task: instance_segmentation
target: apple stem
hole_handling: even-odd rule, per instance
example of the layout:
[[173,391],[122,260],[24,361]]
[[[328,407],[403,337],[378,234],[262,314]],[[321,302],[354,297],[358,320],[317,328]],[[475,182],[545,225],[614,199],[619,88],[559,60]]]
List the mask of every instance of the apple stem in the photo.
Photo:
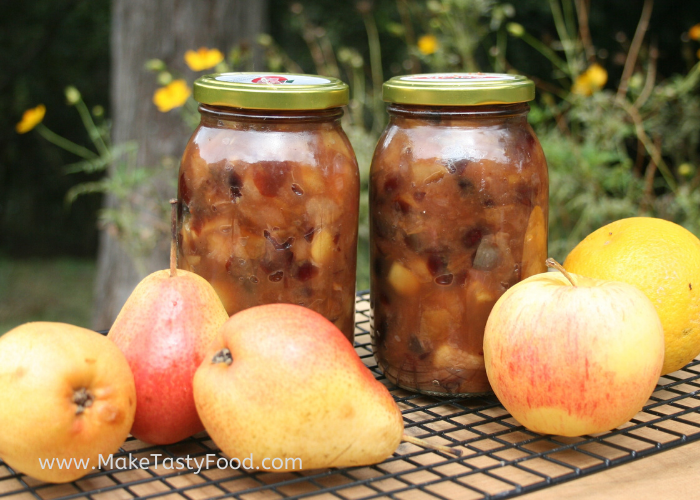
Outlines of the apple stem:
[[171,209],[171,238],[170,261],[170,277],[177,277],[177,208],[177,203],[178,203],[176,199],[170,199]]
[[560,264],[552,258],[548,258],[545,263],[548,267],[552,267],[556,269],[563,274],[566,278],[571,284],[572,286],[577,287],[576,281],[572,275]]
[[462,456],[462,450],[457,449],[446,446],[433,444],[421,439],[405,434],[402,435],[402,441],[417,445],[424,448],[431,449],[438,451],[458,457]]

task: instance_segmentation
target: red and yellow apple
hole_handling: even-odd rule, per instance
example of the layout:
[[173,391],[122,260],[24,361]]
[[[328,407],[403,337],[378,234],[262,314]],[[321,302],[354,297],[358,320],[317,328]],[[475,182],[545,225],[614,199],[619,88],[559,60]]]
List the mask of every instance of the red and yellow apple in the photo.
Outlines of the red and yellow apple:
[[487,322],[484,339],[484,353],[487,375],[496,396],[517,421],[534,432],[567,436],[577,436],[610,430],[628,421],[642,408],[655,388],[664,361],[664,339],[662,326],[652,303],[640,290],[628,284],[599,280],[568,273],[572,281],[560,272],[550,272],[532,276],[509,289],[496,303]]

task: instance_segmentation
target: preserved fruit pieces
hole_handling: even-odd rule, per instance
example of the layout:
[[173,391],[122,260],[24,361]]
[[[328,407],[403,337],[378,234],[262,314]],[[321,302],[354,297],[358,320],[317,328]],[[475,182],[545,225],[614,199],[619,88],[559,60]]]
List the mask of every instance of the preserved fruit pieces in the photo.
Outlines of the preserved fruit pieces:
[[297,120],[292,116],[280,117],[272,113],[269,119],[262,120],[247,116],[244,110],[229,113],[202,106],[202,122],[190,141],[183,157],[178,187],[181,206],[179,223],[178,262],[181,267],[197,273],[213,284],[229,314],[257,305],[273,302],[301,304],[318,312],[336,324],[349,339],[353,339],[357,224],[359,197],[359,176],[355,158],[337,119],[340,114],[323,111],[314,119]]
[[418,280],[411,271],[398,262],[394,262],[391,268],[387,279],[389,283],[398,294],[403,295],[411,295],[419,291],[420,284]]
[[370,173],[372,340],[378,364],[389,380],[405,388],[427,393],[480,394],[490,391],[483,360],[483,332],[493,305],[510,286],[543,268],[547,247],[547,169],[543,154],[526,121],[526,105],[518,105],[501,117],[473,118],[466,108],[462,117],[428,121],[411,116],[416,109],[392,104],[390,125],[378,143]]
[[280,188],[285,184],[290,172],[290,162],[282,161],[259,161],[253,172],[253,178],[255,185],[260,193],[264,196],[268,197],[272,197],[276,196]]
[[497,244],[494,236],[489,235],[481,239],[479,246],[477,248],[473,263],[473,268],[480,270],[492,270],[500,263],[502,259],[500,247]]
[[541,256],[547,252],[547,227],[544,214],[540,206],[535,206],[531,212],[526,230],[523,248],[523,260],[522,279],[547,271],[546,263],[541,260]]
[[484,235],[487,234],[487,230],[483,228],[472,228],[467,231],[462,239],[464,246],[468,249],[478,248]]
[[311,248],[311,257],[316,263],[321,265],[329,263],[332,257],[334,246],[334,239],[328,230],[322,230],[313,240]]
[[443,272],[447,267],[447,260],[444,256],[436,254],[432,254],[428,257],[427,264],[428,270],[433,277]]
[[301,282],[305,282],[311,279],[317,275],[319,271],[319,268],[314,266],[312,263],[307,261],[308,262],[304,262],[297,266],[294,276],[297,279]]
[[269,231],[265,230],[263,232],[264,236],[273,246],[275,250],[286,250],[290,248],[294,242],[295,237],[290,237],[282,241],[278,241],[273,237]]
[[457,370],[477,370],[484,369],[484,363],[483,356],[476,355],[467,353],[460,349],[455,348],[448,345],[441,345],[435,352],[433,356],[433,362],[437,368]]
[[311,222],[318,226],[322,226],[324,224],[332,224],[336,222],[341,215],[341,207],[326,195],[324,196],[320,195],[312,197],[306,204],[306,211]]
[[421,314],[418,337],[430,348],[424,351],[431,351],[447,338],[445,334],[448,330],[450,325],[454,323],[455,319],[451,313],[445,309],[428,309]]
[[268,277],[268,279],[272,282],[277,282],[281,281],[284,276],[284,272],[282,271],[278,271],[271,273]]
[[453,279],[454,278],[452,274],[444,274],[446,275],[437,276],[434,281],[438,284],[443,285],[449,285],[452,283]]
[[294,193],[299,196],[303,196],[304,192],[303,188],[299,185],[295,183],[292,183],[291,188]]

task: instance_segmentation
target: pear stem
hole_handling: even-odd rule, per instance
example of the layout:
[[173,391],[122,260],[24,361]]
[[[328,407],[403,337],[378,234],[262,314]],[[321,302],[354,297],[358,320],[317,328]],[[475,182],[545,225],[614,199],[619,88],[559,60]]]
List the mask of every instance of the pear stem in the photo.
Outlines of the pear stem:
[[552,258],[548,258],[545,263],[548,267],[552,267],[556,269],[564,275],[566,279],[570,282],[573,287],[577,287],[576,281],[572,275],[560,264]]
[[458,457],[462,456],[462,450],[456,449],[441,445],[436,445],[415,437],[403,434],[402,441],[417,445],[424,448],[431,449],[445,453],[453,456]]
[[170,277],[177,277],[177,203],[178,203],[176,199],[170,199],[171,209],[171,237],[170,260]]
[[233,361],[232,354],[228,348],[223,348],[215,354],[212,360],[212,364],[224,363],[230,366]]

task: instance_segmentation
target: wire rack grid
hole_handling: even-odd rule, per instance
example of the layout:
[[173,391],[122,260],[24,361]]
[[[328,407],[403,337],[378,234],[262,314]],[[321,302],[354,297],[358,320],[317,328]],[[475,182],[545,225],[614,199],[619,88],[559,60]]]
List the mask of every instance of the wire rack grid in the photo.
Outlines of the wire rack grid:
[[[366,467],[276,473],[210,466],[224,456],[204,432],[171,446],[152,446],[130,437],[115,456],[111,467],[102,467],[73,483],[57,485],[44,483],[14,471],[0,461],[0,499],[19,499],[61,500],[76,499],[104,500],[133,498],[184,499],[192,500],[228,498],[250,499],[307,498],[371,499],[376,498],[414,499],[488,499],[513,497],[584,476],[700,439],[700,360],[693,361],[682,370],[663,377],[646,406],[628,423],[615,430],[598,435],[569,438],[539,435],[520,426],[494,397],[463,399],[436,398],[414,394],[389,384],[378,369],[372,355],[369,333],[369,294],[361,291],[357,298],[356,351],[378,379],[387,385],[403,413],[406,433],[431,442],[461,448],[464,456],[458,458],[403,442],[392,457],[382,463]],[[177,469],[177,458],[201,461],[210,455],[212,463],[198,472],[196,463]]]

